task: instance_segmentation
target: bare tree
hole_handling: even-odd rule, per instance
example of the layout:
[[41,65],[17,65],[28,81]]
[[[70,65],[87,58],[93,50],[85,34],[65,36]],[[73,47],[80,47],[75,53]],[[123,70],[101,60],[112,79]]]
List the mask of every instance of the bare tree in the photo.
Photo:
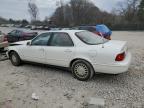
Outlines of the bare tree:
[[123,2],[119,2],[118,4],[118,8],[119,6],[118,10],[117,10],[120,15],[124,16],[125,20],[128,21],[132,21],[136,20],[138,8],[138,6],[140,2],[140,0],[127,0]]
[[89,0],[70,0],[71,12],[73,17],[72,17],[74,22],[75,22],[76,25],[85,24],[91,24],[95,23],[97,14],[100,12],[98,8]]
[[[53,14],[51,18],[55,23],[56,24],[60,26],[66,26],[68,25],[73,26],[80,25],[84,24],[93,25],[100,23],[110,23],[112,18],[108,16],[111,16],[111,14],[108,14],[110,13],[100,11],[100,9],[94,5],[94,3],[90,0],[70,0],[70,2],[69,3],[62,6],[59,6],[56,10],[54,14]],[[64,12],[63,10],[64,8]]]
[[30,1],[28,4],[28,11],[31,17],[31,20],[34,21],[38,20],[39,9],[38,8],[36,4]]
[[140,23],[144,24],[143,20],[144,22],[144,0],[141,0],[140,5],[137,7],[139,7],[138,12],[138,18]]

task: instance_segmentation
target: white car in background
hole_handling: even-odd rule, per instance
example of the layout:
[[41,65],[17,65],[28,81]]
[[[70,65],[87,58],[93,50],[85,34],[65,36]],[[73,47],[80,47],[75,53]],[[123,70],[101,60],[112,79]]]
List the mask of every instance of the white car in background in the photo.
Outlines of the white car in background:
[[29,41],[18,42],[13,45],[8,47],[8,51],[7,54],[9,57],[11,61],[14,66],[19,66],[22,62],[23,61],[29,61],[38,63],[54,65],[63,67],[67,67],[71,69],[73,76],[79,80],[84,81],[89,79],[93,77],[94,73],[97,72],[112,74],[118,74],[127,71],[131,62],[131,53],[128,51],[126,41],[107,40],[93,33],[87,31],[79,30],[60,30],[58,31],[51,31],[43,33],[39,35],[35,38],[33,40]]

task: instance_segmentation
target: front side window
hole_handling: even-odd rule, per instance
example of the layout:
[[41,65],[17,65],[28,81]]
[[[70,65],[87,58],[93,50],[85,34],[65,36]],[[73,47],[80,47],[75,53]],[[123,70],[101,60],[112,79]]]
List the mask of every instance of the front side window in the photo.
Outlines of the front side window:
[[83,31],[81,32],[77,32],[76,35],[80,40],[87,44],[94,45],[102,44],[108,42],[108,40],[93,33],[88,31]]
[[74,46],[74,45],[70,37],[67,33],[54,33],[52,39],[50,43],[50,46],[65,46],[69,47],[70,46]]
[[51,33],[44,33],[42,34],[41,34],[32,40],[32,41],[31,45],[38,46],[47,46],[48,44],[49,38],[50,40]]

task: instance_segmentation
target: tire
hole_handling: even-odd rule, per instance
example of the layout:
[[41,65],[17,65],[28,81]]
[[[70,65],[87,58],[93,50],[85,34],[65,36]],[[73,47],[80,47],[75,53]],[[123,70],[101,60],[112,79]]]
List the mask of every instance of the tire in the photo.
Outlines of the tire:
[[0,48],[0,53],[4,52],[4,48]]
[[90,63],[86,62],[88,61],[82,60],[76,60],[72,65],[71,69],[72,71],[73,76],[77,79],[81,81],[86,81],[90,79],[94,76],[94,70]]
[[16,52],[11,52],[10,55],[10,59],[11,63],[15,66],[19,66],[21,64],[21,60],[19,56]]

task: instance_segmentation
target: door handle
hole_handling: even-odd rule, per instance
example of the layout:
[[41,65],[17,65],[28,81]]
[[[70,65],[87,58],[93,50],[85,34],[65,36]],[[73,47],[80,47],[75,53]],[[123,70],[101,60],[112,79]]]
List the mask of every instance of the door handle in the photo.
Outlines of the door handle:
[[63,52],[70,53],[73,51],[69,49],[67,49]]

